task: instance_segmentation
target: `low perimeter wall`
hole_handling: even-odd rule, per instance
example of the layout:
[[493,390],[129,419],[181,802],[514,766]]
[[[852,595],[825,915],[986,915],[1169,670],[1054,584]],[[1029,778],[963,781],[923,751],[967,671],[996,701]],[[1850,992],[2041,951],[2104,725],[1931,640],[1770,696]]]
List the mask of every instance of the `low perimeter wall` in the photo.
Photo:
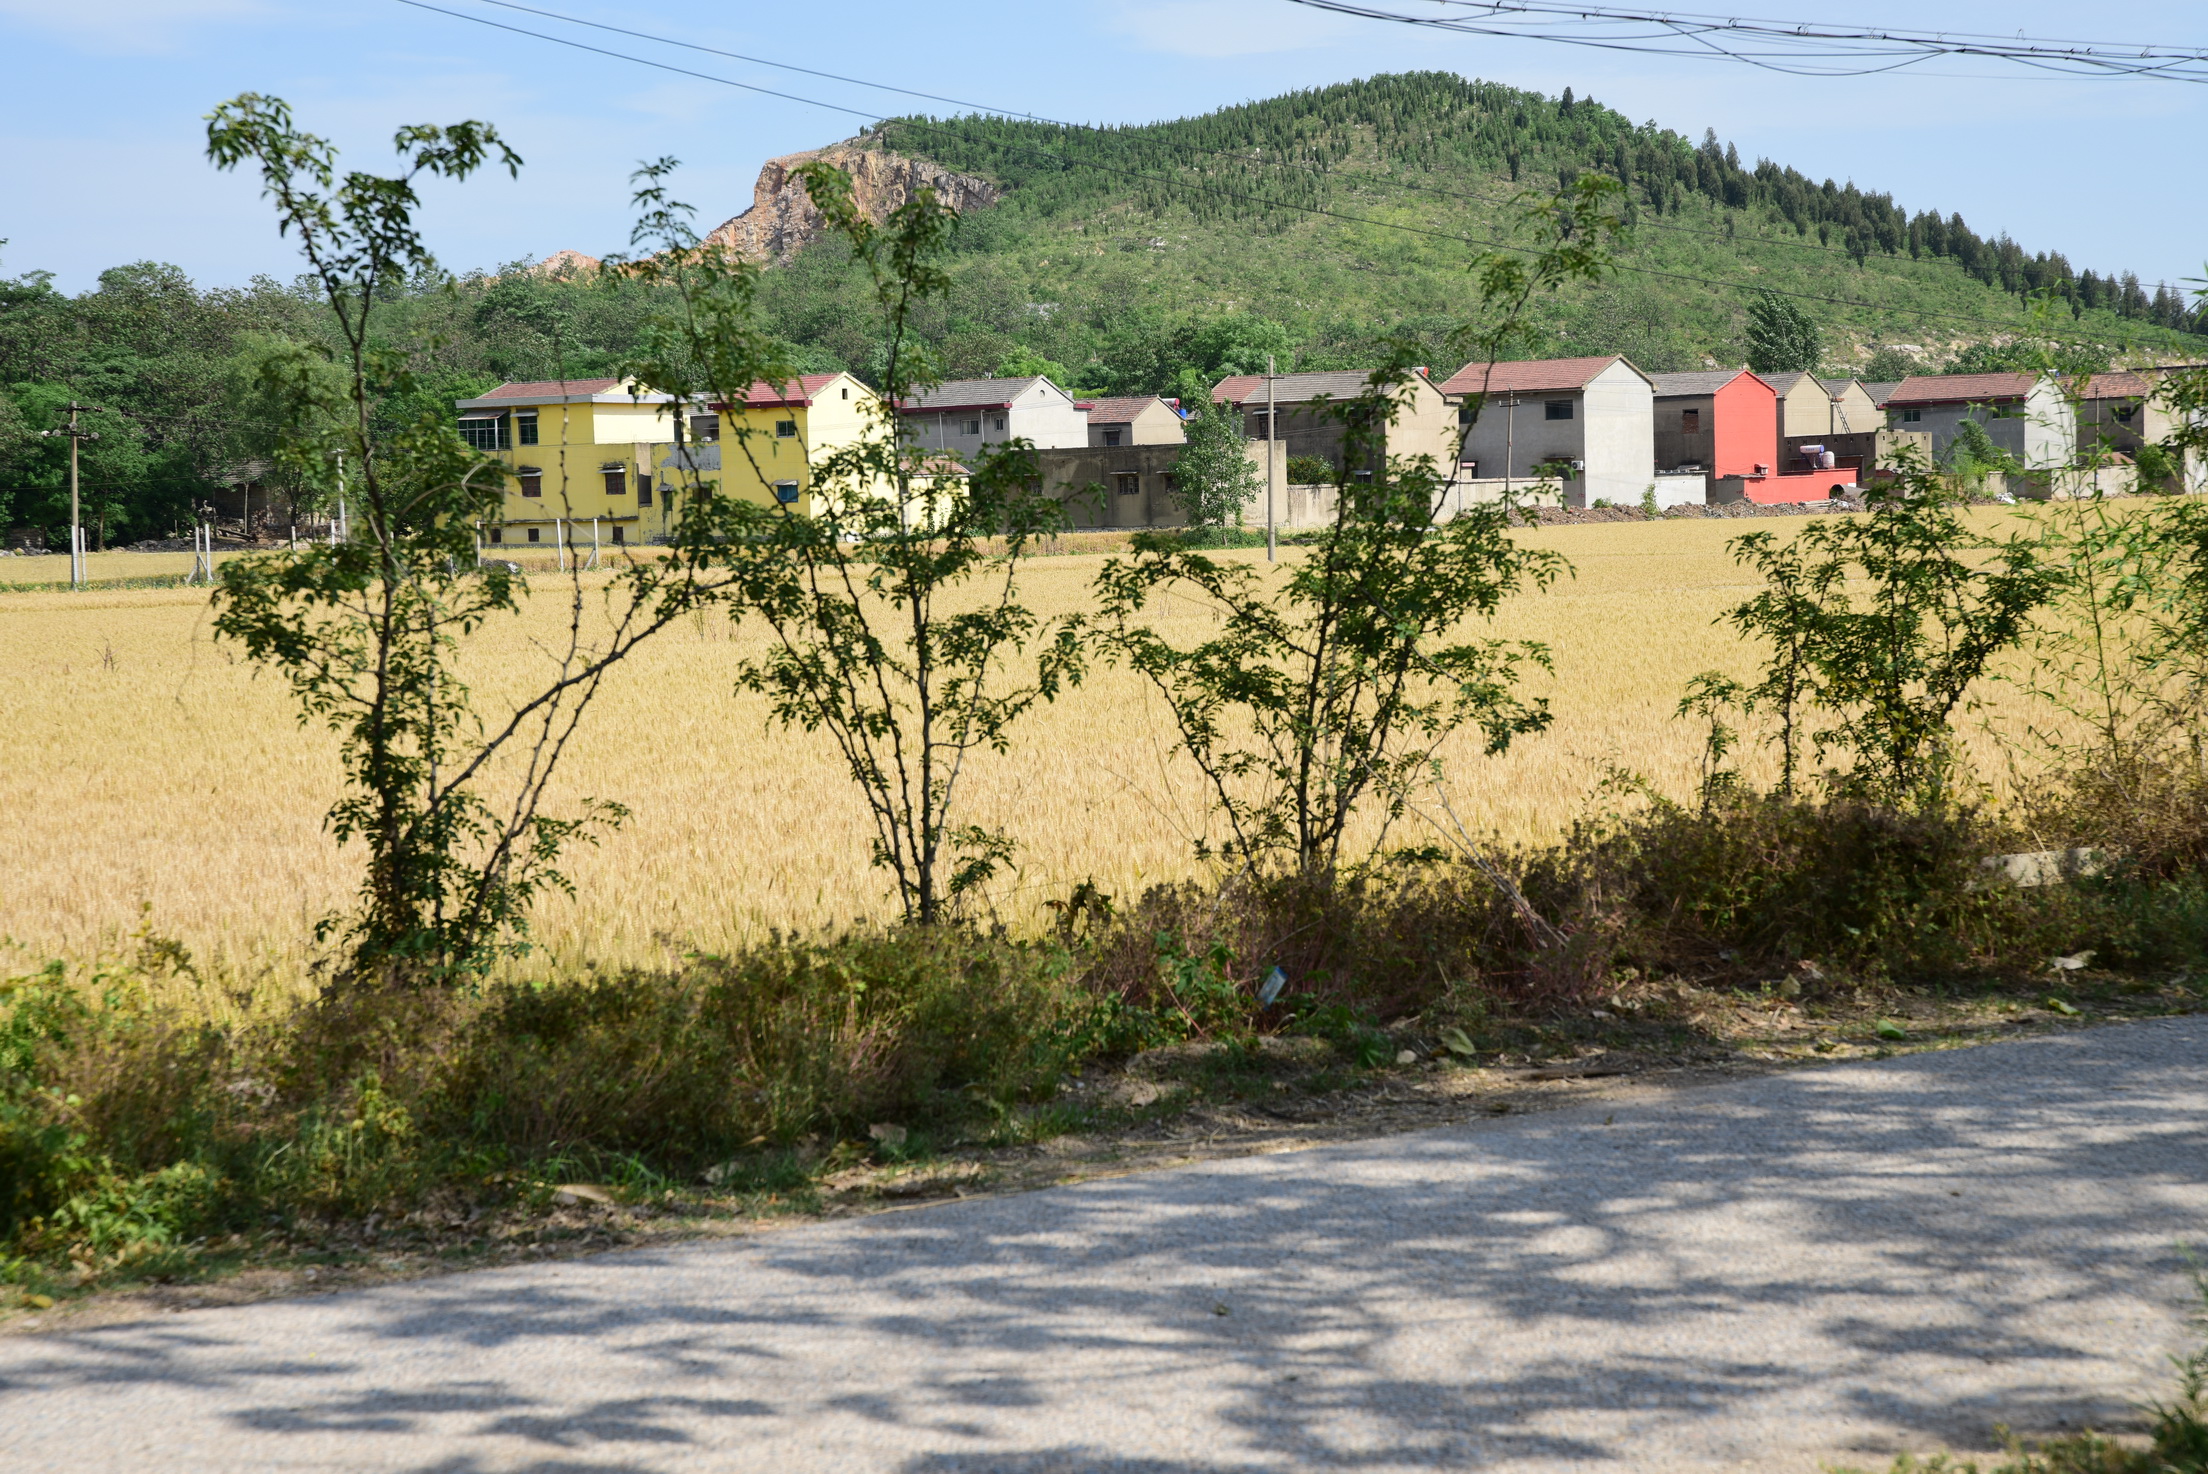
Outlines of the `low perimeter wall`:
[[1810,474],[1778,475],[1757,478],[1729,477],[1712,480],[1708,500],[1713,504],[1744,501],[1766,505],[1818,502],[1855,494],[1858,489],[1853,471],[1835,471]]

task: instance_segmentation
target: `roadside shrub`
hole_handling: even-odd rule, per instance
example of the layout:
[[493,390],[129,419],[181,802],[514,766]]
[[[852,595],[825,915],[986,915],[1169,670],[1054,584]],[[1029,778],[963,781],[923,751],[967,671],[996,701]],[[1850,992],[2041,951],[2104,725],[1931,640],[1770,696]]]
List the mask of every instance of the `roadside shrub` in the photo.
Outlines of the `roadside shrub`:
[[721,1153],[761,1137],[784,1142],[813,1129],[844,1133],[873,1121],[940,1117],[972,1110],[976,1096],[1006,1102],[1052,1088],[1075,1049],[1083,1000],[1065,978],[1065,955],[950,929],[861,934],[825,941],[784,938],[736,954],[698,957],[678,972],[626,972],[558,986],[502,988],[468,1024],[442,1102],[451,1130],[522,1153],[574,1142],[683,1160]]

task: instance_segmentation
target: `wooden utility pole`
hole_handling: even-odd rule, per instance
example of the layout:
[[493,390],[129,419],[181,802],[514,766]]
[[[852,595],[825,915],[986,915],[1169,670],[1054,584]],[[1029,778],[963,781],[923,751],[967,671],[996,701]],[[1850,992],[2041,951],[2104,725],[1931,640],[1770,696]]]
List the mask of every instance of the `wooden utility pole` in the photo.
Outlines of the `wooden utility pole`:
[[71,507],[71,586],[82,586],[86,581],[79,473],[79,441],[99,439],[98,433],[80,429],[78,419],[79,413],[95,409],[72,401],[68,406],[69,422],[67,428],[42,431],[41,436],[67,435],[70,442],[69,482]]

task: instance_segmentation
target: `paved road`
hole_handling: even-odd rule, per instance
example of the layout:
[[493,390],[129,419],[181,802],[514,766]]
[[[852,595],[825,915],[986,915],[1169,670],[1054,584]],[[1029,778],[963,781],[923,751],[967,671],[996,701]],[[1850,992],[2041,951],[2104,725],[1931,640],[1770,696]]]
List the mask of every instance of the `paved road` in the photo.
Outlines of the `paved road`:
[[777,1471],[1219,1474],[1315,1469],[1815,1470],[1829,1458],[1882,1467],[1891,1450],[1985,1444],[1990,1424],[2122,1423],[2134,1401],[2164,1388],[2162,1357],[2184,1343],[2182,1242],[2208,1242],[2208,1019],[2184,1019],[1780,1076],[1646,1099],[810,1227],[734,1242],[622,1253],[287,1302],[171,1315],[150,1323],[0,1341],[0,1470]]

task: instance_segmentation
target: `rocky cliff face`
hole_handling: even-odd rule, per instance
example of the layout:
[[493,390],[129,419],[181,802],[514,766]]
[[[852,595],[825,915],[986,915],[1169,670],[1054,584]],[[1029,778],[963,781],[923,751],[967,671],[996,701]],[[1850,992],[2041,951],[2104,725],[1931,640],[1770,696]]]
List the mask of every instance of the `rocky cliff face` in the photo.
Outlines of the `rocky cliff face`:
[[725,246],[744,258],[764,263],[785,263],[823,231],[824,220],[792,172],[806,162],[820,158],[850,173],[857,202],[870,218],[880,222],[925,186],[960,213],[994,204],[1002,192],[986,180],[953,172],[934,164],[885,151],[861,147],[856,139],[819,149],[774,159],[765,163],[756,182],[753,206],[708,233],[706,242]]

